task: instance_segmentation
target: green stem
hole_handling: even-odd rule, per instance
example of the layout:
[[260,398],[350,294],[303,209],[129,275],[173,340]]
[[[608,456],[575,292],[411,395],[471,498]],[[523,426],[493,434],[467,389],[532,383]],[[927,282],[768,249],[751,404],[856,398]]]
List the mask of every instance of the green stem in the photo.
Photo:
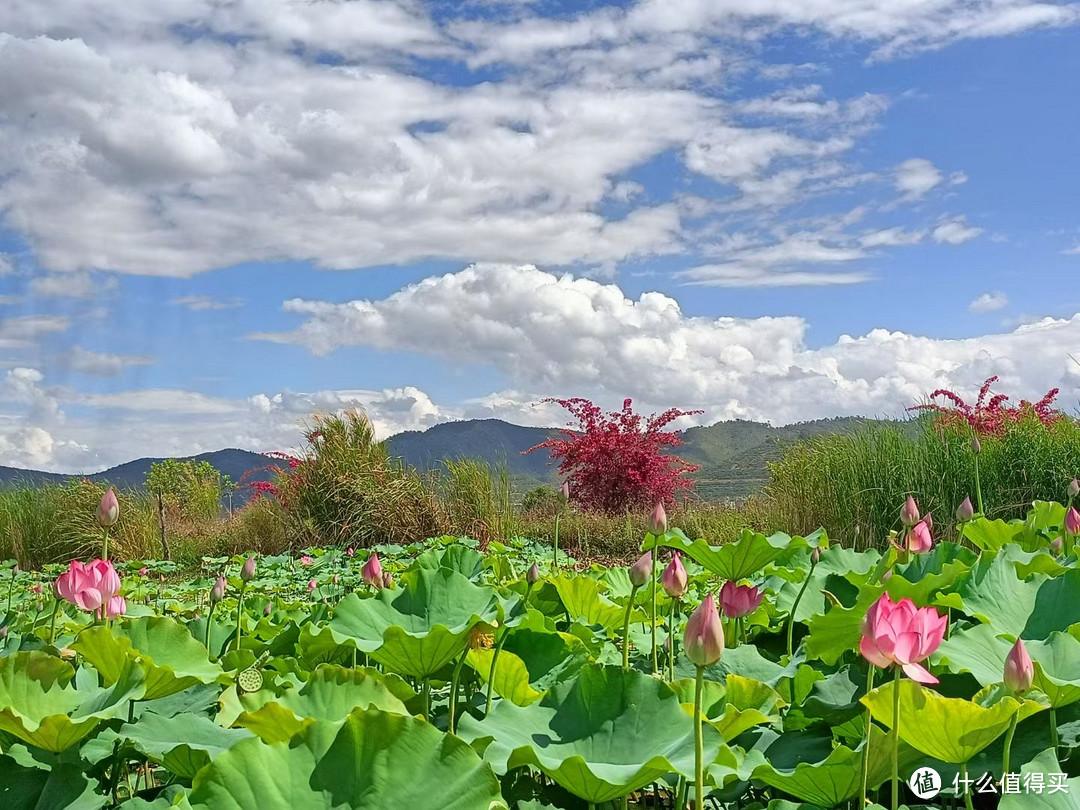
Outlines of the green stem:
[[104,526],[103,533],[103,544],[102,559],[107,562],[109,558],[109,528]]
[[970,786],[968,776],[968,763],[964,762],[961,766],[962,783],[964,787],[964,801],[966,810],[973,810]]
[[811,564],[810,569],[793,603],[788,617],[786,637],[787,643],[787,654],[790,660],[793,654],[793,627],[797,608],[807,588],[816,563],[811,556]]
[[558,563],[559,532],[560,524],[560,514],[557,512],[555,516],[555,520],[553,546],[553,571],[557,569]]
[[460,658],[453,671],[451,683],[451,689],[449,706],[448,729],[449,733],[454,733],[456,726],[456,717],[457,695],[461,671],[466,659],[468,652],[467,648]]
[[246,589],[247,583],[242,581],[237,607],[236,616],[235,650],[239,653],[241,646],[241,639],[242,631],[241,622],[244,596]]
[[49,645],[52,646],[55,640],[55,629],[57,616],[60,606],[60,600],[58,597],[54,602],[54,606],[50,622]]
[[1019,710],[1013,714],[1007,733],[1005,737],[1003,752],[1002,767],[1002,777],[1004,780],[1004,775],[1009,773],[1011,749],[1012,744],[1018,722]]
[[[872,720],[871,711],[868,707],[865,714],[866,736],[863,753],[860,799],[859,806],[860,810],[866,806],[866,799],[868,787],[868,777],[870,754]],[[867,677],[866,691],[867,695],[872,691],[875,674],[875,667],[870,664]]]
[[422,691],[422,713],[425,720],[430,722],[430,680],[426,677],[423,682]]
[[496,672],[497,663],[505,641],[507,636],[505,628],[496,645],[489,672],[484,716],[487,717],[491,710],[493,695],[493,685]]
[[1055,708],[1051,708],[1049,712],[1051,740],[1055,755],[1057,756],[1059,745],[1059,737],[1056,710]]
[[633,586],[629,599],[628,599],[624,618],[623,631],[623,670],[629,670],[629,633],[630,619],[638,586]]
[[656,639],[657,597],[657,579],[656,575],[657,549],[655,546],[652,550],[651,563],[651,570],[650,574],[652,582],[651,591],[651,605],[650,620],[651,618],[652,672],[655,675],[658,671],[657,646]]
[[215,660],[213,654],[210,650],[210,634],[212,623],[212,618],[215,605],[211,602],[207,617],[207,623],[204,640],[211,660]]
[[6,611],[9,615],[11,611],[14,584],[16,576],[16,569],[14,566],[11,570],[11,575],[9,583],[9,588],[7,598],[7,606]]
[[697,665],[696,672],[695,695],[695,783],[696,790],[695,799],[695,809],[700,810],[704,807],[703,742],[703,713],[702,709],[703,677],[704,668]]
[[900,694],[901,668],[897,665],[895,673],[893,687],[893,718],[892,729],[893,733],[892,748],[892,773],[891,796],[891,810],[897,810],[899,803],[899,712]]
[[983,498],[981,492],[980,473],[979,458],[978,454],[975,454],[974,464],[975,484],[978,512],[985,517],[984,510]]
[[678,600],[673,598],[669,615],[668,635],[669,645],[668,663],[669,671],[669,682],[674,682],[674,663],[676,654],[675,627],[676,614],[678,606]]

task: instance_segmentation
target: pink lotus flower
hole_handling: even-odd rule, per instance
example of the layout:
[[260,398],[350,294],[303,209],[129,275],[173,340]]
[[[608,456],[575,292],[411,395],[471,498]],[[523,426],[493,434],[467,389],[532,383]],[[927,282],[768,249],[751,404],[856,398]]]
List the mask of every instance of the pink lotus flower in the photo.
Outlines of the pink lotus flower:
[[307,585],[307,590],[309,594],[313,592],[317,587],[315,579],[310,579]]
[[672,559],[662,574],[661,583],[666,593],[673,599],[680,599],[686,594],[688,582],[687,573],[681,561],[681,556],[677,550],[673,555]]
[[894,543],[897,547],[912,553],[923,553],[929,551],[933,545],[933,540],[930,528],[927,524],[925,520],[915,524],[905,535],[903,545]]
[[713,597],[710,592],[693,613],[687,623],[684,636],[683,648],[687,657],[695,666],[704,667],[713,665],[722,657],[724,650],[724,635],[722,625]]
[[313,562],[313,558],[309,555],[301,555],[300,561],[302,565],[306,566],[310,566]]
[[126,611],[126,601],[123,596],[117,595],[112,597],[105,603],[103,611],[98,610],[98,617],[108,619],[115,618],[123,615]]
[[652,574],[652,552],[645,552],[629,569],[629,577],[633,586],[639,588],[645,584],[650,578]]
[[349,546],[346,550],[346,552],[347,556],[351,558],[355,555],[355,551],[354,547]]
[[1080,535],[1080,514],[1075,507],[1070,507],[1065,516],[1065,528],[1068,533],[1073,536]]
[[729,579],[722,588],[720,595],[720,602],[725,615],[729,618],[733,619],[751,614],[759,607],[764,595],[763,591],[751,585],[739,585]]
[[665,509],[662,501],[658,501],[655,506],[649,518],[649,527],[652,534],[658,536],[667,533],[667,518]]
[[97,521],[104,529],[115,525],[118,519],[119,511],[119,504],[115,492],[111,486],[103,496],[99,504],[97,515]]
[[1034,677],[1034,668],[1032,660],[1027,652],[1022,640],[1018,638],[1005,660],[1003,681],[1007,687],[1017,694],[1022,695],[1031,688]]
[[54,589],[59,596],[70,603],[86,611],[97,611],[113,597],[117,595],[120,589],[120,580],[111,562],[98,559],[88,565],[72,560],[69,569],[57,578]]
[[879,600],[871,607],[863,621],[860,652],[868,662],[883,669],[896,664],[911,678],[919,683],[935,684],[939,681],[919,663],[932,654],[942,642],[948,619],[930,607],[918,608],[906,597],[895,604],[886,593]]
[[373,553],[365,563],[361,570],[363,581],[368,585],[376,589],[382,587],[383,581],[383,574],[381,564],[379,559],[377,553]]
[[142,577],[146,577],[149,573],[148,569],[144,566],[139,569],[137,573],[138,573],[138,575]]

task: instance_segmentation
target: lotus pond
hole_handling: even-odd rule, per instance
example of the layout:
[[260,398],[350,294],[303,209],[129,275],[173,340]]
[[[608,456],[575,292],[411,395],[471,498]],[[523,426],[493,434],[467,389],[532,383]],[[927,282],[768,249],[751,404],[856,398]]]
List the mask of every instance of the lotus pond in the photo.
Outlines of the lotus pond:
[[[642,537],[643,558],[631,567],[588,565],[525,540],[481,549],[466,537],[360,551],[312,549],[300,556],[206,559],[198,576],[183,579],[171,563],[149,561],[4,571],[7,609],[0,635],[0,806],[7,810],[98,807],[275,810],[346,808],[458,810],[695,807],[700,783],[705,806],[720,808],[856,807],[860,804],[1072,808],[1080,803],[1080,763],[1071,758],[1080,741],[1080,577],[1071,504],[1037,502],[1024,521],[992,521],[973,513],[952,538],[933,538],[930,520],[904,510],[904,529],[876,550],[854,551],[816,533],[805,537],[749,532],[719,547],[665,527]],[[936,773],[941,794],[922,800],[912,788],[929,768]]]

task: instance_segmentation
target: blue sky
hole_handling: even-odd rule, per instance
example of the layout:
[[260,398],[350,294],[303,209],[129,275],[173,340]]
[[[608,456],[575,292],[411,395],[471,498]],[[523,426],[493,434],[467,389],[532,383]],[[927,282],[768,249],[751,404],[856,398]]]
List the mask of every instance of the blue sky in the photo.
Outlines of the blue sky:
[[142,455],[186,454],[230,445],[262,450],[295,446],[302,423],[314,412],[362,406],[384,436],[450,419],[493,416],[531,425],[562,422],[543,396],[589,396],[611,406],[631,395],[642,409],[704,408],[703,421],[746,417],[781,423],[848,413],[892,416],[941,385],[969,394],[992,372],[1016,399],[1061,386],[1063,408],[1076,409],[1080,367],[1080,216],[1077,200],[1080,69],[1080,5],[1019,0],[920,4],[827,0],[811,5],[671,2],[447,4],[362,0],[322,3],[185,0],[170,4],[14,0],[0,9],[0,71],[15,76],[0,91],[0,464],[82,472]]

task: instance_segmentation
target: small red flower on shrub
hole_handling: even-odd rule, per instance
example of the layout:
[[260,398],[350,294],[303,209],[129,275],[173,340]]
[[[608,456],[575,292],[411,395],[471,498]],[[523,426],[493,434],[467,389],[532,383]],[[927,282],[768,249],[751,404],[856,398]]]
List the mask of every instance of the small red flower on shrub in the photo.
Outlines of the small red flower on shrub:
[[941,397],[949,401],[951,405],[934,402],[909,407],[909,411],[932,411],[937,413],[940,421],[948,426],[967,423],[978,435],[1001,435],[1009,424],[1018,422],[1030,417],[1035,417],[1044,425],[1049,425],[1063,418],[1064,414],[1052,405],[1059,393],[1059,388],[1053,388],[1041,399],[1034,403],[1024,400],[1013,406],[1008,404],[1009,396],[998,393],[987,399],[991,386],[1000,378],[996,375],[987,379],[980,389],[976,403],[970,406],[959,395],[947,389],[937,389],[929,395],[931,400]]

